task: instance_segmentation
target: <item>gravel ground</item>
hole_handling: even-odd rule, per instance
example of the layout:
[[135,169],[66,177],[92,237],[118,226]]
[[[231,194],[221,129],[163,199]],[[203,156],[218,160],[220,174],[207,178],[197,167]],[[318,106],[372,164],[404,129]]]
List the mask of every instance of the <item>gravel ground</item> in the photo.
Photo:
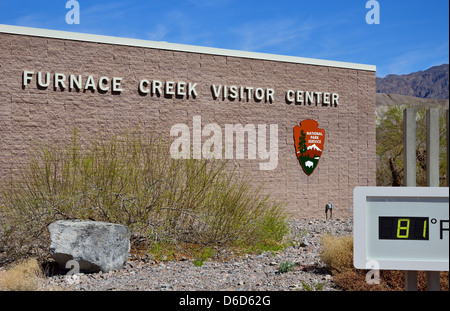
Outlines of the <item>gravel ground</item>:
[[[159,262],[148,260],[141,260],[130,255],[129,261],[119,270],[106,273],[63,275],[57,275],[46,278],[44,290],[102,291],[254,291],[285,291],[308,290],[341,291],[334,283],[333,278],[325,268],[319,257],[321,247],[319,238],[325,233],[336,235],[351,235],[353,228],[352,219],[313,220],[294,220],[290,221],[291,233],[290,238],[296,245],[275,253],[267,252],[257,255],[249,255],[224,261],[206,260],[202,266],[196,267],[192,260],[186,260]],[[291,271],[280,273],[280,264],[285,262],[295,263],[295,267]]]

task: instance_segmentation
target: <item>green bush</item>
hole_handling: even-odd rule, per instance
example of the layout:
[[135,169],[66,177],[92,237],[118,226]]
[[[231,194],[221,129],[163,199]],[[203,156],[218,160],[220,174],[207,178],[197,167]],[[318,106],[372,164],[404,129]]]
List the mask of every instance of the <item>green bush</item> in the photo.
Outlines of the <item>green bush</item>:
[[[390,105],[385,112],[377,116],[376,133],[377,145],[376,143],[377,161],[377,168],[376,177],[378,186],[402,186],[404,174],[403,151],[403,110],[409,108],[414,108],[412,104]],[[417,123],[416,136],[416,180],[417,186],[427,186],[426,171],[426,112],[429,107],[423,106],[416,106],[416,119]],[[446,140],[446,124],[445,109],[439,109],[439,133],[440,137],[439,150],[439,182],[441,187],[447,186],[447,156],[448,148]]]
[[217,245],[246,247],[270,243],[279,243],[288,230],[284,206],[270,199],[252,186],[248,178],[239,178],[224,160],[176,160],[169,157],[169,145],[162,140],[135,133],[96,140],[86,145],[81,144],[79,135],[75,131],[72,142],[64,147],[48,146],[36,148],[30,157],[29,165],[6,183],[2,184],[0,202],[0,219],[3,218],[0,230],[0,243],[5,246],[3,252],[10,256],[48,248],[48,237],[47,226],[55,220],[78,218],[124,224],[130,228],[134,244],[151,243],[193,243],[204,246]]

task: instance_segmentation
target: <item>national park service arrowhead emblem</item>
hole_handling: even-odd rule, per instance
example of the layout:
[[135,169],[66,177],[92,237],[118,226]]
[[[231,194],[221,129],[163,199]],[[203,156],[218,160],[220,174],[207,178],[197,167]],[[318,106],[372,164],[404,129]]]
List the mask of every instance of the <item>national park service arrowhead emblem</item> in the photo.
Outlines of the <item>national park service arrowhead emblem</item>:
[[312,174],[314,170],[317,166],[323,151],[324,147],[325,135],[325,130],[318,128],[318,122],[314,120],[309,119],[301,122],[300,121],[300,125],[296,125],[293,130],[294,132],[294,139],[296,154],[299,161],[304,171],[308,176]]

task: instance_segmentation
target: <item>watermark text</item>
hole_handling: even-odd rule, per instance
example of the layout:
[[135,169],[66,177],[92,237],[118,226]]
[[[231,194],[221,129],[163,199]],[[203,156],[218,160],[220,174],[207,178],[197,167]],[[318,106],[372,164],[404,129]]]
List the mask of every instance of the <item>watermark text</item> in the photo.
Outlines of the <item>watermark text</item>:
[[371,9],[367,12],[366,17],[366,23],[370,25],[371,24],[380,24],[380,6],[378,1],[374,0],[370,0],[366,2],[366,9]]
[[66,13],[66,17],[65,19],[67,24],[80,24],[80,6],[78,1],[74,0],[70,0],[66,2],[66,9],[71,9]]
[[[245,126],[241,124],[225,124],[224,131],[217,123],[209,123],[202,127],[201,120],[201,116],[193,116],[192,131],[188,125],[180,123],[172,126],[170,132],[171,136],[177,137],[172,143],[170,147],[170,154],[173,159],[244,159],[247,153],[247,159],[259,159],[268,161],[259,164],[259,170],[275,170],[278,164],[278,124],[246,124]],[[203,142],[203,138],[207,138]]]

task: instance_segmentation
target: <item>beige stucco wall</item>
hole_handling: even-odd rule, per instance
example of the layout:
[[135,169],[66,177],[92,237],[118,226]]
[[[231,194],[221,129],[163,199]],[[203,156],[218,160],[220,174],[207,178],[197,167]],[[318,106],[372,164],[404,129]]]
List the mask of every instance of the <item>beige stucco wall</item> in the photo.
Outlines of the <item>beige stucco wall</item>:
[[[82,137],[91,137],[98,134],[119,133],[135,129],[162,134],[172,141],[177,137],[170,136],[170,128],[176,124],[187,124],[193,133],[193,116],[201,116],[202,126],[214,122],[224,129],[225,124],[266,124],[269,139],[269,124],[278,124],[278,164],[274,170],[260,170],[259,164],[268,160],[255,159],[233,160],[233,165],[239,170],[249,172],[256,183],[264,182],[265,191],[273,197],[287,202],[289,211],[297,218],[325,218],[325,203],[334,203],[333,217],[350,217],[354,186],[375,186],[375,72],[371,70],[260,59],[222,55],[217,55],[142,47],[78,41],[0,32],[0,176],[4,178],[26,161],[27,154],[34,143],[58,141],[71,138],[73,129],[77,128]],[[319,163],[312,175],[306,176],[296,158],[292,128],[304,119],[315,119],[326,134],[324,149]],[[55,73],[82,75],[84,84],[90,74],[97,82],[99,77],[120,77],[121,92],[83,90],[54,88],[51,84],[48,88],[37,88],[37,72],[51,72],[52,81]],[[139,93],[138,88],[141,79],[193,83],[199,96],[161,96]],[[214,98],[211,89],[212,84],[219,85],[252,87],[274,90],[273,102],[250,100]],[[297,105],[286,101],[287,90],[339,93],[339,105]],[[24,71],[34,71],[30,84],[23,85]]]

